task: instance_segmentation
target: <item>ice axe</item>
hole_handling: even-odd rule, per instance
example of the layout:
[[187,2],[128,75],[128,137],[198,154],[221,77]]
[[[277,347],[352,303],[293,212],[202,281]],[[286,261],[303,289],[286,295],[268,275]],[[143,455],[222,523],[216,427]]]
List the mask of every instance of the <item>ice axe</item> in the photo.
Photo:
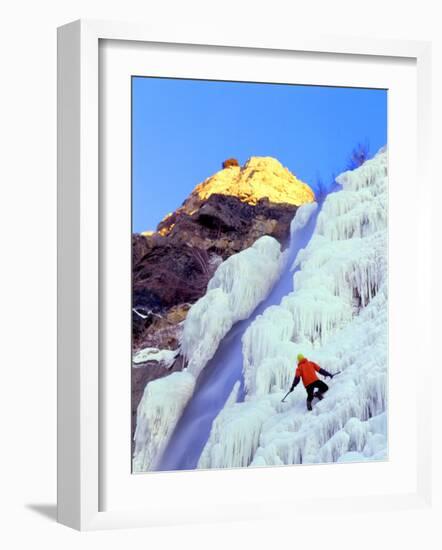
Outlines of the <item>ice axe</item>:
[[342,371],[337,371],[337,372],[332,374],[332,379],[336,376],[340,374]]
[[285,395],[281,401],[281,402],[285,402],[286,397],[290,394],[292,390],[289,390],[286,395]]

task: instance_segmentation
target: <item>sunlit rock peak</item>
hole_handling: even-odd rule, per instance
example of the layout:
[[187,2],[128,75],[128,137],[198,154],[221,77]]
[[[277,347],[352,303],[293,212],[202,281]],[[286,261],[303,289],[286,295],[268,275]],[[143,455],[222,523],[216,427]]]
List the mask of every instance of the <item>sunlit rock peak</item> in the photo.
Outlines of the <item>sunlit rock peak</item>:
[[241,201],[254,205],[261,199],[267,197],[270,202],[290,204],[297,206],[314,201],[314,193],[308,185],[297,178],[275,158],[269,157],[251,157],[243,167],[237,166],[230,166],[221,170],[197,186],[191,195],[197,194],[199,198],[203,200],[214,194],[237,196]]
[[[273,205],[288,205],[292,207],[315,201],[315,194],[308,185],[300,180],[286,168],[276,159],[271,157],[251,157],[242,168],[235,159],[229,159],[223,163],[225,167],[195,187],[182,206],[173,212],[166,215],[157,227],[156,233],[162,236],[169,234],[182,214],[193,216],[212,195],[218,195],[234,197],[243,203],[254,206],[264,199]],[[147,237],[152,235],[153,231],[147,231],[142,234]]]

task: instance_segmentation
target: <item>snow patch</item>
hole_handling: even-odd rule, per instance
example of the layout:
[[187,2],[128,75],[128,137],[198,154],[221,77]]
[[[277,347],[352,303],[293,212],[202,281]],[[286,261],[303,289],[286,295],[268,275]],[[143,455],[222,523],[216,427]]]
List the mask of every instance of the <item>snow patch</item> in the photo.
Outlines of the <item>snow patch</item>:
[[170,368],[173,364],[180,351],[179,349],[173,350],[169,350],[165,349],[161,350],[157,348],[153,348],[145,348],[139,351],[134,355],[132,360],[135,367],[141,364],[143,364],[149,361],[154,361],[159,363],[166,368]]

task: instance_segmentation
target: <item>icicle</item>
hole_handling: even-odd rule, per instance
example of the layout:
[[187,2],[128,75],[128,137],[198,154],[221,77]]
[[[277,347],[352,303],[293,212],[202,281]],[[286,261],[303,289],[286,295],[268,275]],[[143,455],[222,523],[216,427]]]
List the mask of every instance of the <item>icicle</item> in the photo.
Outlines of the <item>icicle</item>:
[[307,225],[311,217],[318,208],[318,204],[315,202],[311,203],[307,203],[302,205],[297,209],[296,214],[293,219],[291,223],[290,230],[291,237],[293,237],[295,233]]
[[242,403],[241,415],[235,415],[240,404],[233,404],[230,400],[214,422],[211,432],[209,441],[202,454],[198,464],[198,468],[226,468],[246,466],[250,464],[259,442],[259,436],[262,424],[273,411],[266,401]]
[[195,378],[189,372],[175,372],[166,377],[158,379],[147,384],[137,410],[137,419],[135,435],[135,449],[133,461],[133,472],[143,472],[151,469],[166,446],[177,421],[194,390]]

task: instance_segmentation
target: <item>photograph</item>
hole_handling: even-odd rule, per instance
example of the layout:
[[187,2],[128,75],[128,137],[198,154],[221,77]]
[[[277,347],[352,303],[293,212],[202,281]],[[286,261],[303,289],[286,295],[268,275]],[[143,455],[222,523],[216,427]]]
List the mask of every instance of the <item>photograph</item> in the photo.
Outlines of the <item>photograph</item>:
[[132,287],[132,350],[126,368],[131,369],[131,472],[135,473],[382,461],[388,461],[388,204],[387,89],[138,76],[131,77]]

